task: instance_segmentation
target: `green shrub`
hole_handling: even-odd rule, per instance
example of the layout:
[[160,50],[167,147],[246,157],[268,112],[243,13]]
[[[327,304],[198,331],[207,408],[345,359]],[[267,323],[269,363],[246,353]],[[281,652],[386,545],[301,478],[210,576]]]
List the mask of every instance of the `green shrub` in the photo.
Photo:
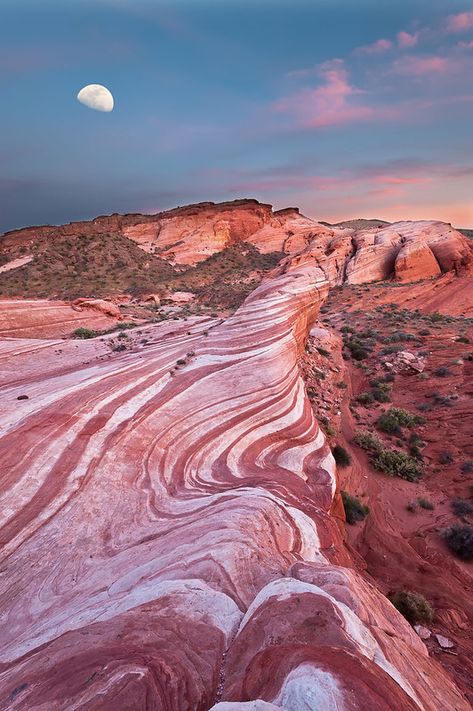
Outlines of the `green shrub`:
[[473,560],[473,526],[465,524],[455,524],[443,530],[441,534],[450,550],[461,559],[468,561]]
[[470,343],[470,339],[468,337],[464,336],[458,336],[455,340],[456,342],[461,343],[467,344]]
[[380,354],[383,355],[388,355],[396,353],[401,351],[404,350],[403,346],[397,345],[393,345],[391,346],[387,346],[382,349],[381,348]]
[[327,417],[322,417],[320,421],[323,428],[327,436],[331,437],[335,437],[337,433],[337,432],[330,422]]
[[402,408],[392,407],[384,413],[378,418],[377,425],[380,430],[389,434],[399,434],[401,426],[411,428],[417,425],[425,423],[425,419],[421,416],[412,414]]
[[447,377],[447,376],[451,375],[451,371],[446,367],[442,366],[438,368],[432,373],[437,377]]
[[369,507],[365,505],[356,497],[342,490],[341,495],[344,507],[347,524],[353,524],[364,519],[370,511]]
[[467,500],[459,498],[456,498],[451,501],[451,506],[453,511],[456,516],[462,517],[470,515],[473,513],[473,504]]
[[428,500],[424,498],[418,498],[418,503],[420,507],[426,510],[434,510],[434,505]]
[[368,406],[373,403],[375,399],[373,393],[369,391],[365,391],[359,394],[355,401],[364,406]]
[[394,435],[399,435],[402,431],[400,426],[396,418],[392,416],[389,412],[381,414],[376,423],[377,427],[383,432]]
[[73,331],[72,336],[77,339],[89,339],[94,338],[99,335],[97,331],[83,327],[79,327]]
[[391,476],[397,476],[408,481],[416,482],[423,476],[423,470],[421,466],[415,459],[401,451],[397,450],[381,450],[377,455],[373,462],[375,468]]
[[388,597],[391,602],[396,608],[405,618],[409,622],[413,625],[415,624],[432,622],[434,615],[434,610],[430,604],[422,594],[411,591],[399,591],[394,593],[390,593]]
[[430,321],[434,323],[443,321],[445,318],[445,316],[438,312],[433,312],[433,313],[427,316],[426,318]]
[[376,453],[380,452],[383,448],[382,444],[379,439],[375,436],[368,432],[360,432],[355,435],[353,442],[363,449],[369,452]]
[[378,402],[383,403],[390,402],[391,398],[389,389],[387,387],[383,387],[373,387],[372,392],[373,398]]
[[332,448],[332,453],[336,462],[338,466],[343,468],[349,466],[351,462],[351,458],[349,454],[346,449],[342,445],[337,444]]

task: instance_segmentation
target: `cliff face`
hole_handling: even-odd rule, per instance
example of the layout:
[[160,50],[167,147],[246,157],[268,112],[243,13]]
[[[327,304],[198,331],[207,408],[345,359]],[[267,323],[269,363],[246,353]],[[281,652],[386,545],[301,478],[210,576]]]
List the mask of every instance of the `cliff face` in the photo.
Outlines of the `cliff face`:
[[[141,327],[142,339],[126,352],[110,354],[105,341],[0,340],[4,408],[0,449],[5,473],[1,517],[2,566],[0,688],[9,709],[210,709],[280,708],[285,709],[470,709],[470,705],[409,624],[390,603],[355,567],[340,523],[332,513],[340,508],[335,461],[306,392],[301,367],[307,337],[333,285],[396,274],[395,265],[409,259],[400,228],[377,237],[309,222],[296,212],[268,214],[268,206],[257,206],[249,219],[245,240],[291,253],[230,317],[200,316]],[[176,237],[184,223],[192,236],[181,247],[180,259],[193,259],[205,249],[220,248],[222,235],[214,230],[225,212],[202,207],[202,225],[193,214],[180,216],[172,236],[169,225],[160,227],[167,240]],[[426,243],[441,268],[467,272],[472,261],[462,237],[446,226],[422,227],[422,250]],[[239,207],[225,226],[225,240],[238,239]],[[196,235],[210,234],[209,243],[191,248]],[[134,239],[147,247],[148,236],[135,230]],[[272,223],[273,241],[265,238]]]

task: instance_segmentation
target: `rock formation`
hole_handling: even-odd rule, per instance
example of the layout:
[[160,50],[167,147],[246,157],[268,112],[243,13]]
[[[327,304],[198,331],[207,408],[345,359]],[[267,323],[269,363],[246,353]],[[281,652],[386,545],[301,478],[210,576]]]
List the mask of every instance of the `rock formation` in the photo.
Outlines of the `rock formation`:
[[[3,370],[3,434],[0,445],[4,473],[0,513],[1,611],[0,692],[4,707],[17,711],[68,709],[165,709],[171,711],[245,709],[410,709],[467,711],[471,706],[439,664],[429,656],[425,644],[384,595],[355,570],[340,527],[331,512],[340,504],[334,459],[307,396],[299,367],[305,341],[331,286],[390,278],[406,243],[421,236],[442,269],[468,273],[473,255],[467,239],[441,223],[393,226],[361,232],[318,225],[291,211],[268,216],[275,236],[270,246],[291,253],[228,319],[195,317],[152,326],[146,347],[105,358],[103,342],[66,342],[65,353],[56,356],[58,341],[21,341],[17,349],[18,368]],[[226,211],[206,206],[201,225],[190,209],[174,231],[165,221],[160,227],[157,246],[187,264],[239,235]],[[266,245],[268,206],[252,205],[244,240]],[[152,219],[124,228],[141,244],[151,249],[156,225]],[[12,341],[0,342],[0,358],[12,358]],[[399,274],[411,270],[407,248],[399,264]],[[210,235],[207,242],[192,244],[203,233]],[[411,273],[422,275],[416,260]]]

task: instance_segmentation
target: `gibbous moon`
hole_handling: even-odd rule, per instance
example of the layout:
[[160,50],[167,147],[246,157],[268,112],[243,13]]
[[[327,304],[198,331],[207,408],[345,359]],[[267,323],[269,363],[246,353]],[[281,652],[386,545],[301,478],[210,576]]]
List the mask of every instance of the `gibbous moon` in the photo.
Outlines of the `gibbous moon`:
[[91,84],[82,88],[79,92],[77,96],[78,101],[89,108],[103,112],[111,112],[114,107],[114,101],[113,96],[107,88],[98,84]]

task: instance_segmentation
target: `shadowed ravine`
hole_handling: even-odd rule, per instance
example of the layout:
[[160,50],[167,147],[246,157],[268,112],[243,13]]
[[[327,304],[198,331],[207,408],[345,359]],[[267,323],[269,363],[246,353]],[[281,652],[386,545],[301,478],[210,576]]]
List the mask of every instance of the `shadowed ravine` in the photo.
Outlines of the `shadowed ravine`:
[[[314,417],[298,367],[298,357],[330,287],[343,279],[352,256],[350,236],[335,251],[309,247],[264,281],[227,321],[198,319],[156,326],[146,351],[121,355],[111,361],[59,368],[42,378],[32,378],[51,357],[57,342],[17,341],[23,353],[17,382],[4,387],[5,400],[16,404],[1,416],[4,433],[0,442],[4,471],[1,513],[1,709],[134,709],[205,710],[222,701],[222,708],[340,709],[470,709],[468,703],[439,665],[429,657],[424,644],[386,598],[353,570],[338,526],[329,514],[337,490],[334,459]],[[12,356],[12,341],[3,341],[1,359]],[[30,399],[17,404],[16,397],[26,389]],[[258,699],[269,703],[254,705],[239,703]]]

